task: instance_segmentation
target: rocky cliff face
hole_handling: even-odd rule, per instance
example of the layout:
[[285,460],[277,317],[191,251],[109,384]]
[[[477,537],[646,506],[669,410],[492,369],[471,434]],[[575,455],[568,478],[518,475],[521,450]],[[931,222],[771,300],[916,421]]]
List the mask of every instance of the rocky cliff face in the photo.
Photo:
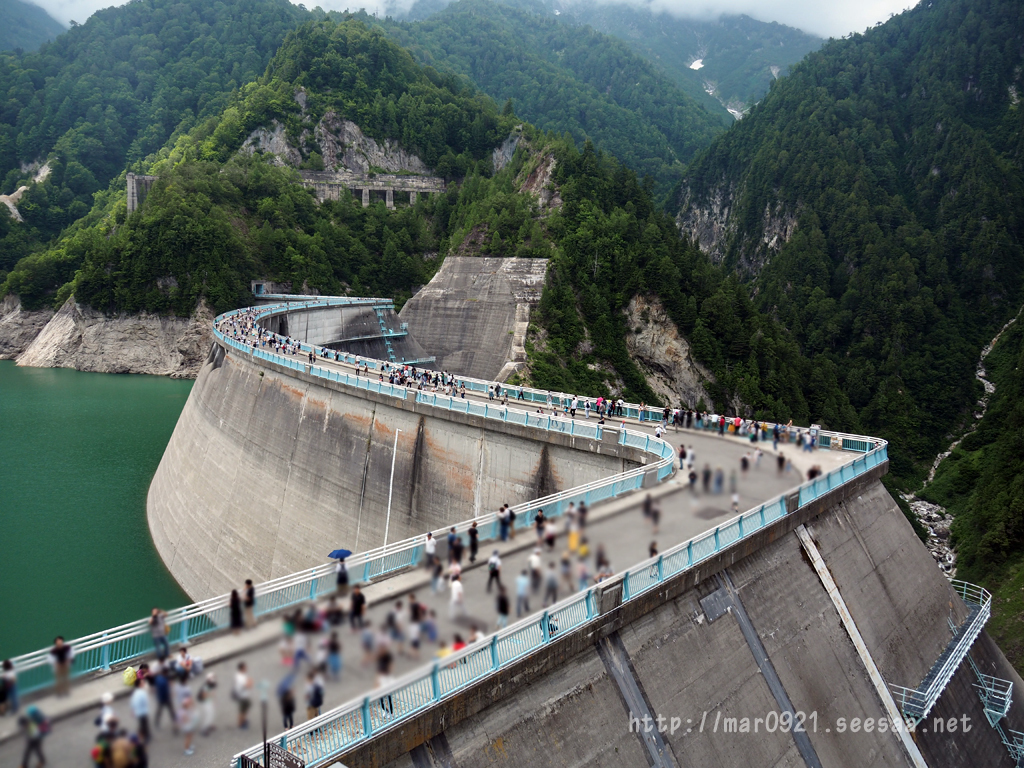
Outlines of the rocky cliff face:
[[749,237],[738,240],[738,230],[734,217],[734,202],[738,191],[732,186],[718,185],[706,196],[698,200],[684,182],[680,208],[675,220],[679,229],[697,243],[715,262],[721,262],[732,250],[735,263],[740,269],[756,274],[770,258],[788,242],[796,228],[796,215],[780,203],[765,208],[756,227]]
[[355,123],[341,118],[333,112],[327,112],[314,128],[311,135],[307,128],[300,138],[298,147],[289,142],[283,125],[275,120],[270,126],[255,129],[245,141],[240,151],[251,154],[257,151],[274,155],[280,164],[298,167],[309,152],[316,150],[322,155],[325,170],[347,170],[353,173],[364,174],[374,171],[392,173],[407,173],[428,175],[432,172],[418,156],[401,148],[397,142],[389,139],[379,142],[365,135]]
[[627,349],[631,357],[645,375],[650,386],[667,403],[673,406],[683,405],[694,408],[702,398],[708,405],[713,401],[704,388],[704,381],[713,381],[713,376],[692,358],[689,345],[657,299],[638,296],[632,299],[627,308],[627,322],[633,332],[628,334],[626,339]]
[[90,308],[78,305],[73,297],[44,323],[39,313],[28,313],[12,308],[0,316],[0,350],[13,350],[22,342],[30,340],[17,357],[18,365],[38,367],[67,367],[85,371],[163,375],[179,378],[195,378],[212,341],[212,312],[202,303],[191,318],[164,317],[145,314],[108,317]]
[[0,359],[12,359],[18,357],[34,340],[54,315],[52,310],[27,311],[22,308],[19,297],[9,294],[0,301]]

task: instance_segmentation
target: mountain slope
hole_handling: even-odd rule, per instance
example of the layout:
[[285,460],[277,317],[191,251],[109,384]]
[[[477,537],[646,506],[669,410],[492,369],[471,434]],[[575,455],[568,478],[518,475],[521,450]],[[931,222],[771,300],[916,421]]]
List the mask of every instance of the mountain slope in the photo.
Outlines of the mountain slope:
[[667,192],[691,158],[725,128],[723,120],[704,109],[624,44],[590,29],[579,29],[486,0],[461,0],[420,23],[381,22],[390,35],[426,64],[464,74],[499,103],[512,99],[517,114],[543,129],[569,133],[580,143],[589,138],[640,174],[652,176],[660,192]]
[[26,51],[33,51],[43,43],[52,40],[65,31],[66,27],[48,14],[45,10],[35,5],[17,0],[0,0],[0,51],[12,51],[18,49]]
[[[590,0],[500,0],[504,4],[576,27],[588,25],[598,32],[620,39],[634,51],[655,65],[689,95],[713,114],[725,117],[727,107],[735,117],[766,93],[771,82],[808,53],[820,47],[822,40],[805,32],[776,23],[765,23],[746,16],[723,16],[710,20],[677,17],[665,12],[654,12],[650,7],[624,3],[607,3]],[[407,13],[410,20],[421,20],[439,12],[445,5],[434,0],[418,0]]]
[[[198,119],[221,110],[234,89],[261,74],[287,32],[311,15],[286,0],[228,0],[211,5],[200,0],[135,0],[125,6],[98,11],[87,22],[72,29],[35,54],[0,54],[0,91],[6,95],[0,107],[0,193],[10,194],[24,184],[29,187],[19,206],[26,225],[14,225],[6,215],[0,215],[0,276],[18,259],[41,246],[91,209],[94,195],[126,167],[160,148],[174,132],[188,130]],[[41,165],[50,161],[38,184],[33,182]]]
[[824,356],[834,362],[843,388],[859,412],[865,430],[894,440],[894,475],[908,481],[940,450],[943,438],[976,397],[972,372],[982,345],[1019,306],[1024,265],[1023,109],[1019,105],[1024,61],[1024,6],[1010,0],[936,0],[905,13],[863,35],[829,43],[774,85],[765,99],[689,167],[678,198],[680,226],[719,259],[752,278],[759,309],[778,317],[795,332],[807,354]]

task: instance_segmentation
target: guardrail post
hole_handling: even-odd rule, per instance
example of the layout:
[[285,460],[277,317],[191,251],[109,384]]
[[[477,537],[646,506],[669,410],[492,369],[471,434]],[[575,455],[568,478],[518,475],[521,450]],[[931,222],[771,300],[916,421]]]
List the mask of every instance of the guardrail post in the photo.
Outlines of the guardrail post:
[[623,596],[623,601],[626,601],[630,599],[629,582],[630,571],[625,571],[623,578],[623,584],[622,588]]
[[372,725],[369,708],[369,697],[364,697],[361,709],[362,713],[364,734],[368,738],[372,733]]
[[181,631],[181,640],[182,644],[188,643],[190,638],[189,627],[190,617],[186,617],[181,623],[182,630]]
[[741,540],[744,536],[743,523],[743,518],[742,513],[738,519],[739,537]]
[[659,555],[657,563],[657,567],[658,581],[660,583],[664,580],[663,567],[663,555]]
[[549,611],[545,610],[542,615],[541,621],[542,623],[543,643],[546,644],[548,643],[550,639],[548,622],[549,616],[548,612]]
[[435,662],[432,667],[431,673],[432,693],[433,700],[436,701],[440,699],[441,694],[438,667],[437,663]]
[[311,569],[311,573],[312,579],[310,586],[310,595],[309,599],[312,601],[316,599],[316,586],[317,582],[315,569]]
[[693,565],[692,544],[692,538],[687,545],[687,565],[688,567]]
[[570,423],[570,435],[574,435],[575,423],[573,419]]
[[764,528],[765,524],[765,516],[764,512],[765,508],[764,504],[762,504],[759,512],[760,516],[760,527]]
[[645,447],[644,449],[646,453],[649,449],[650,442],[650,438],[649,434],[646,438]]
[[490,645],[492,666],[492,669],[496,670],[500,667],[497,649],[497,635],[493,635]]
[[717,526],[714,531],[715,550],[717,553],[720,549],[719,529]]
[[[109,671],[110,667],[110,648],[109,644],[105,643],[102,649],[102,657],[101,666],[104,671]],[[106,632],[103,636],[105,638],[108,636]]]
[[364,583],[370,581],[370,562],[372,561],[367,560],[364,564],[364,572],[362,580]]

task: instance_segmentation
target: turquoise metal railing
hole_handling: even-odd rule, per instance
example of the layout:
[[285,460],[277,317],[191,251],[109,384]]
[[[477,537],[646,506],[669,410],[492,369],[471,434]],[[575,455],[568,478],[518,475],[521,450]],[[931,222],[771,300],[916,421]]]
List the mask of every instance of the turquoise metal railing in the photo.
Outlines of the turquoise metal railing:
[[[251,313],[244,309],[224,313],[215,320],[215,335],[220,342],[249,356],[324,379],[402,399],[414,391],[418,402],[540,429],[557,431],[586,439],[602,440],[603,430],[597,423],[526,412],[503,406],[425,392],[302,362],[228,336],[217,327],[224,321],[243,313],[258,320],[274,314],[337,306],[382,304],[386,299],[340,297],[264,306]],[[619,441],[649,453],[657,460],[653,464],[515,506],[517,529],[530,527],[541,508],[549,518],[563,515],[570,503],[591,505],[642,488],[645,474],[652,471],[659,482],[674,473],[672,445],[646,434],[620,429]],[[145,618],[115,628],[70,640],[77,652],[72,667],[72,677],[108,670],[153,653],[153,645]],[[263,616],[334,592],[333,564],[326,564],[257,585],[256,615]],[[171,644],[186,643],[229,626],[227,594],[167,612]],[[422,536],[352,556],[348,561],[351,580],[363,582],[400,571],[416,564],[422,556]],[[21,692],[27,693],[51,686],[54,682],[46,648],[13,659]],[[482,541],[498,538],[500,527],[494,512],[475,518]],[[548,395],[561,404],[568,396],[524,387],[523,401],[546,403]],[[881,444],[884,456],[884,443],[866,437],[822,433],[819,446],[825,438],[860,441],[865,445]],[[380,370],[384,362],[345,354],[342,361],[366,366],[371,370]],[[763,525],[783,514],[768,504],[755,513]],[[489,382],[459,377],[469,391],[486,393]],[[458,523],[456,532],[463,536],[474,520]],[[641,414],[639,406],[626,406],[624,410],[634,418]],[[647,419],[661,418],[658,410],[645,409]],[[320,349],[300,342],[300,350],[308,352]],[[512,388],[509,393],[515,398],[519,389]],[[448,531],[434,531],[439,538]],[[813,498],[823,492],[816,487]],[[697,547],[710,546],[706,541]],[[805,503],[801,487],[801,504]]]
[[965,657],[991,615],[991,594],[982,587],[954,579],[951,584],[969,609],[968,619],[959,627],[952,627],[954,634],[951,643],[941,655],[918,688],[889,685],[897,704],[912,728],[926,718]]
[[[298,756],[311,768],[329,765],[351,746],[399,723],[421,710],[458,693],[462,689],[495,673],[501,668],[559,638],[583,627],[597,618],[596,599],[600,585],[595,585],[564,600],[539,614],[527,618],[482,640],[465,650],[413,672],[392,684],[374,691],[273,738],[283,748]],[[622,575],[622,601],[626,602],[672,577],[700,563],[786,515],[786,497],[779,497],[670,549],[663,554],[632,567]],[[856,472],[842,476],[845,483],[886,460],[885,442],[857,462]],[[255,746],[234,756],[234,767],[242,755],[262,765],[262,746]]]

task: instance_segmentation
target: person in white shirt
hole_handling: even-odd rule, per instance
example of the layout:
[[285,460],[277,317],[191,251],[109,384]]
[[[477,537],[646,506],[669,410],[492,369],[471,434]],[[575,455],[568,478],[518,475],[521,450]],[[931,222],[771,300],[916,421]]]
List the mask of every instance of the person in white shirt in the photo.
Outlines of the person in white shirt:
[[426,539],[424,549],[427,567],[429,567],[433,562],[435,555],[437,542],[429,531],[426,535]]
[[450,602],[450,619],[454,619],[465,616],[464,588],[459,575],[453,575],[450,589],[451,593]]

